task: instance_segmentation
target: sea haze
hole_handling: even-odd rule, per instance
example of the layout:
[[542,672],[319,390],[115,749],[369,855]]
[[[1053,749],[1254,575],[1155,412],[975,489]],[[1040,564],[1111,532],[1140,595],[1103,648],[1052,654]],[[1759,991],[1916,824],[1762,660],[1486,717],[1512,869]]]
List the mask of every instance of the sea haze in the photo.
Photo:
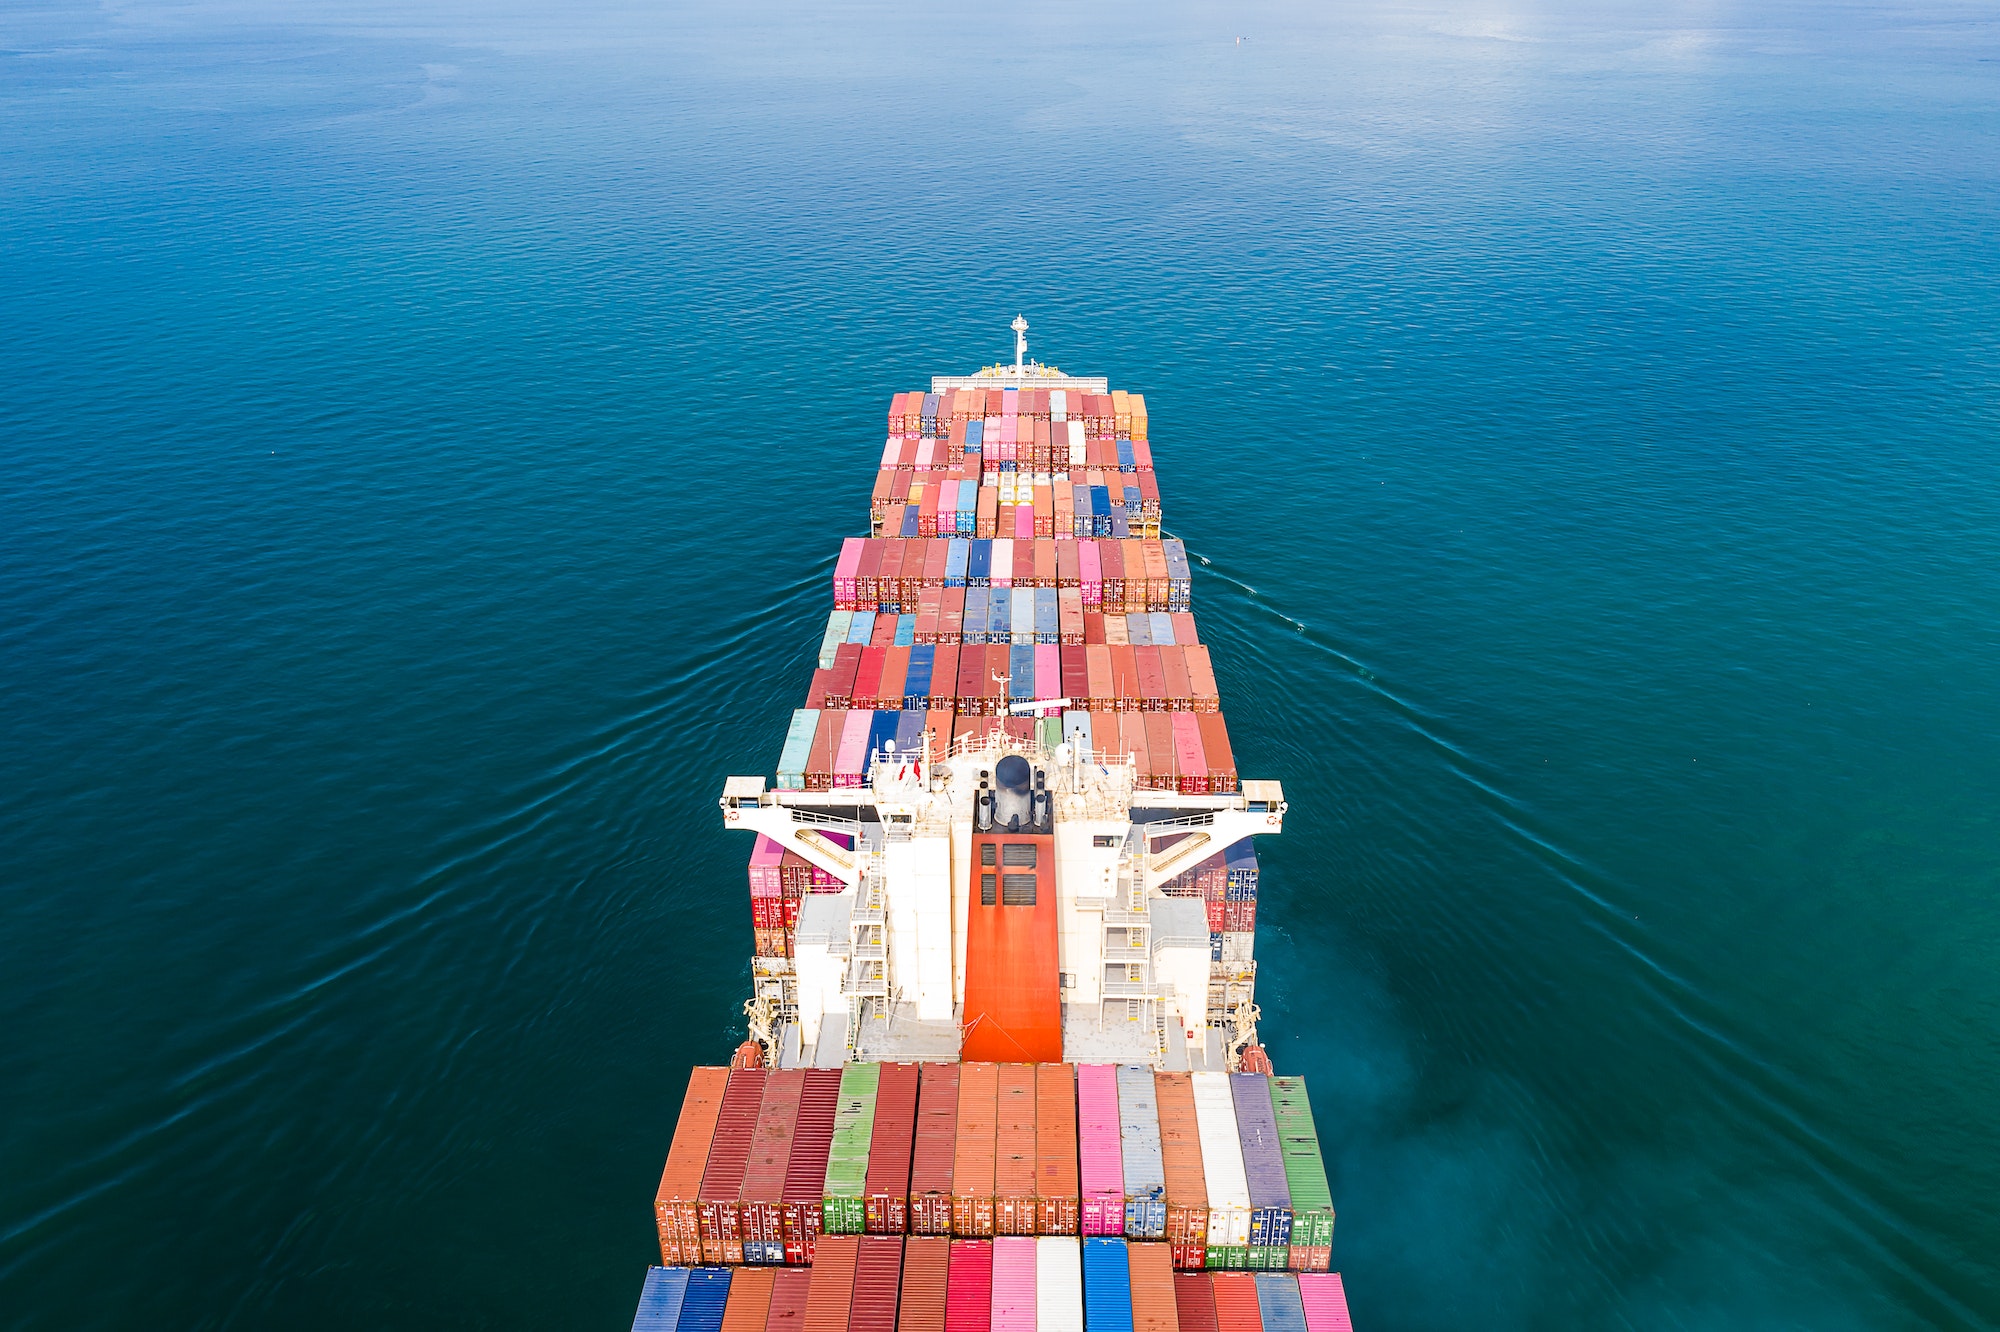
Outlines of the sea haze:
[[690,1065],[729,1056],[747,987],[746,841],[715,814],[726,774],[771,771],[823,625],[838,539],[862,530],[888,395],[1005,356],[1020,312],[1037,356],[1147,394],[1169,529],[1187,541],[1241,769],[1286,783],[1287,833],[1262,845],[1262,1025],[1279,1069],[1309,1077],[1340,1215],[1335,1251],[1361,1329],[1990,1329],[2000,1325],[2000,426],[2000,26],[1976,3],[1170,6],[135,3],[11,6],[0,28],[0,1322],[11,1328],[622,1328],[653,1249],[649,1204]]

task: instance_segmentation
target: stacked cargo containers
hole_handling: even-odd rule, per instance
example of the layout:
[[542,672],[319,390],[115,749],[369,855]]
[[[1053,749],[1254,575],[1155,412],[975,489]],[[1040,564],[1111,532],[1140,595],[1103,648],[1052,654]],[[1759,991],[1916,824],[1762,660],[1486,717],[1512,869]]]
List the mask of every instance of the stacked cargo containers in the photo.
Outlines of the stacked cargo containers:
[[1205,1272],[1176,1271],[1173,1283],[1178,1332],[1217,1332],[1217,1319],[1211,1275]]
[[1228,1078],[1250,1203],[1248,1266],[1253,1270],[1282,1271],[1288,1266],[1292,1227],[1292,1203],[1286,1177],[1267,1076],[1261,1073],[1236,1073]]
[[1353,1332],[1341,1276],[1330,1273],[1300,1273],[1297,1280],[1307,1332]]
[[999,1237],[992,1242],[991,1308],[991,1332],[1036,1332],[1037,1319],[1036,1260],[1036,1239],[1027,1237]]
[[721,1325],[721,1332],[765,1332],[777,1272],[768,1268],[746,1268],[734,1270]]
[[881,1064],[864,1187],[864,1225],[868,1233],[899,1234],[909,1229],[909,1200],[920,1071],[916,1063]]
[[952,1177],[952,1233],[968,1237],[991,1237],[995,1232],[994,1203],[998,1079],[998,1065],[984,1062],[966,1062],[958,1065],[957,1127]]
[[823,1209],[824,1234],[862,1233],[866,1228],[865,1191],[881,1065],[873,1063],[853,1063],[843,1067],[824,1186]]
[[[846,1332],[850,1318],[860,1236],[826,1236],[817,1244],[800,1332]],[[772,1309],[777,1310],[776,1294]]]
[[1035,1181],[1038,1235],[1073,1235],[1080,1232],[1080,1186],[1076,1078],[1073,1064],[1042,1064],[1035,1066],[1037,1085],[1037,1160]]
[[950,1243],[948,1238],[918,1236],[905,1241],[900,1297],[895,1332],[945,1332]]
[[1036,1235],[1038,1211],[1036,1188],[1038,1149],[1036,1130],[1036,1065],[1009,1063],[998,1065],[997,1080],[994,1186],[994,1231],[1000,1235]]
[[1213,1294],[1217,1332],[1262,1332],[1261,1312],[1254,1279],[1248,1272],[1226,1271],[1211,1273],[1209,1279]]
[[904,1257],[902,1236],[864,1236],[859,1239],[847,1332],[896,1332],[898,1302]]
[[739,1196],[752,1138],[756,1129],[767,1073],[762,1069],[731,1070],[704,1168],[698,1199],[698,1236],[702,1261],[709,1264],[742,1263]]
[[1120,1116],[1115,1066],[1088,1063],[1077,1066],[1078,1136],[1080,1157],[1081,1231],[1086,1236],[1107,1236],[1123,1234],[1125,1215],[1125,1197],[1120,1134]]
[[1158,1105],[1153,1069],[1137,1065],[1121,1065],[1116,1068],[1116,1085],[1119,1107],[1121,1156],[1124,1182],[1123,1234],[1137,1240],[1163,1240],[1166,1235],[1166,1191],[1160,1140]]
[[669,1267],[682,1265],[693,1266],[701,1261],[698,1218],[700,1185],[731,1073],[726,1068],[702,1067],[693,1069],[656,1196],[655,1211],[663,1264]]
[[1289,1273],[1256,1273],[1254,1279],[1263,1329],[1267,1332],[1308,1332],[1301,1300],[1301,1293],[1296,1277]]
[[1131,1277],[1126,1243],[1121,1239],[1090,1237],[1082,1241],[1082,1267],[1086,1326],[1090,1332],[1135,1332]]
[[955,1239],[950,1241],[945,1332],[990,1332],[991,1325],[994,1258],[992,1241]]
[[921,1066],[917,1124],[913,1139],[909,1188],[910,1208],[909,1230],[915,1234],[944,1235],[952,1234],[954,1173],[956,1156],[957,1116],[960,1065],[932,1063]]
[[1286,1180],[1293,1207],[1290,1264],[1295,1271],[1324,1273],[1329,1269],[1335,1214],[1304,1079],[1295,1077],[1271,1077],[1269,1086]]
[[1036,1332],[1084,1332],[1083,1290],[1080,1247],[1076,1238],[1056,1236],[1031,1240],[1035,1246]]
[[1170,1246],[1164,1243],[1132,1242],[1127,1246],[1132,1298],[1133,1332],[1179,1332]]
[[720,1332],[732,1279],[732,1270],[727,1268],[697,1268],[689,1271],[686,1289],[674,1332]]
[[738,1198],[739,1221],[743,1262],[776,1265],[786,1260],[782,1229],[783,1195],[806,1078],[804,1070],[779,1070],[768,1074]]
[[632,1327],[634,1332],[674,1332],[684,1298],[689,1273],[688,1269],[679,1267],[653,1267],[648,1271]]
[[786,1262],[795,1265],[814,1263],[815,1244],[823,1229],[823,1192],[842,1075],[839,1069],[806,1069],[792,1151],[783,1189],[782,1228]]
[[1250,1219],[1250,1200],[1227,1073],[1199,1072],[1191,1074],[1209,1211],[1207,1267],[1247,1268]]
[[774,1273],[766,1332],[803,1332],[812,1276],[810,1272],[800,1269],[788,1269]]
[[1205,1267],[1209,1214],[1208,1194],[1203,1167],[1198,1116],[1194,1102],[1191,1073],[1155,1073],[1156,1098],[1158,1103],[1163,1173],[1166,1191],[1167,1234],[1176,1268],[1196,1269]]

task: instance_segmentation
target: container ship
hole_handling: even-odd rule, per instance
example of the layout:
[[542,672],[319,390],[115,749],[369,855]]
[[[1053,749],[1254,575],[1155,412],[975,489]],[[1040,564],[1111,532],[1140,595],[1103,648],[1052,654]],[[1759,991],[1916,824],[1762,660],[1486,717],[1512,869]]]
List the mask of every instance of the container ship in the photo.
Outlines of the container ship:
[[754,944],[747,1036],[729,1066],[693,1068],[654,1203],[661,1262],[646,1274],[633,1332],[1349,1332],[1345,1293],[1332,1261],[1334,1210],[1304,1079],[1276,1075],[1258,1039],[1254,939],[1259,873],[1254,838],[1281,834],[1287,804],[1278,782],[1239,779],[1210,651],[1198,630],[1187,552],[1165,532],[1145,398],[1026,358],[1026,320],[1014,320],[1015,360],[892,396],[866,531],[841,543],[815,668],[779,745],[773,775],[728,777],[719,802],[725,826],[749,834],[748,895]]

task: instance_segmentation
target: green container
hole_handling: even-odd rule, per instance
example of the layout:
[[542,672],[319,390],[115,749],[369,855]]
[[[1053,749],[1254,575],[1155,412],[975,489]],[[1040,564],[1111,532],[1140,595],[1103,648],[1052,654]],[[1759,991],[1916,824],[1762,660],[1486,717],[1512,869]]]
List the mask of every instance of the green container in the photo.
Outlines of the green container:
[[1332,1243],[1335,1214],[1305,1083],[1301,1077],[1272,1077],[1267,1079],[1280,1141],[1280,1151],[1295,1215],[1290,1238],[1293,1245],[1308,1247],[1329,1247]]
[[1250,1270],[1263,1271],[1282,1271],[1287,1269],[1291,1250],[1286,1246],[1252,1246],[1247,1249],[1247,1266]]
[[1206,1268],[1213,1270],[1246,1270],[1249,1265],[1249,1255],[1251,1251],[1245,1246],[1224,1246],[1220,1247],[1207,1247],[1206,1252]]
[[[1052,751],[1062,743],[1062,721],[1060,716],[1037,718],[1037,741],[1043,748]],[[1043,697],[1054,697],[1054,690],[1042,689],[1038,680],[1038,689]]]
[[843,1071],[823,1192],[823,1231],[830,1234],[859,1234],[865,1231],[865,1186],[881,1067],[875,1063],[848,1064]]

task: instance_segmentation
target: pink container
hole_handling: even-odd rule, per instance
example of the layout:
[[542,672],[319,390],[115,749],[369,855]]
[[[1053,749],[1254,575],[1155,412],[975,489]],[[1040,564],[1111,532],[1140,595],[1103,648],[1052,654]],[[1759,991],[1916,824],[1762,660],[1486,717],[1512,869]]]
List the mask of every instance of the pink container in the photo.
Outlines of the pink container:
[[856,590],[856,581],[864,545],[864,538],[848,538],[843,541],[841,553],[837,563],[834,578],[834,595],[837,609],[853,609]]
[[1035,537],[1034,528],[1035,513],[1032,504],[1023,503],[1016,506],[1014,514],[1015,521],[1013,535],[1018,540],[1032,541]]
[[881,470],[893,470],[897,467],[900,455],[902,442],[899,436],[891,435],[886,439],[880,465]]
[[783,850],[775,841],[759,833],[749,864],[749,890],[752,899],[782,897],[782,870]]
[[867,742],[874,714],[870,709],[854,709],[847,714],[835,760],[833,786],[837,788],[859,788],[862,784],[862,774],[867,754]]
[[992,1311],[993,1247],[991,1240],[959,1240],[951,1241],[947,1284],[945,1332],[990,1332]]
[[1038,697],[1044,699],[1062,696],[1060,647],[1052,644],[1037,644],[1035,648],[1035,677]]
[[1197,718],[1192,712],[1173,712],[1172,716],[1172,730],[1178,777],[1178,789],[1183,793],[1206,794],[1210,788]]
[[1083,539],[1078,541],[1079,577],[1084,608],[1089,611],[1102,605],[1102,574],[1101,559],[1095,539]]
[[989,586],[1011,588],[1013,584],[1014,557],[1013,553],[1014,543],[1011,538],[995,538],[991,544]]
[[1115,1066],[1087,1064],[1077,1066],[1078,1110],[1082,1233],[1087,1236],[1120,1236],[1125,1232],[1124,1183]]
[[1297,1280],[1300,1292],[1307,1332],[1353,1332],[1340,1274],[1334,1273],[1298,1273]]
[[1037,1320],[1036,1241],[1034,1237],[1000,1237],[993,1241],[991,1319],[991,1332],[1035,1332]]

